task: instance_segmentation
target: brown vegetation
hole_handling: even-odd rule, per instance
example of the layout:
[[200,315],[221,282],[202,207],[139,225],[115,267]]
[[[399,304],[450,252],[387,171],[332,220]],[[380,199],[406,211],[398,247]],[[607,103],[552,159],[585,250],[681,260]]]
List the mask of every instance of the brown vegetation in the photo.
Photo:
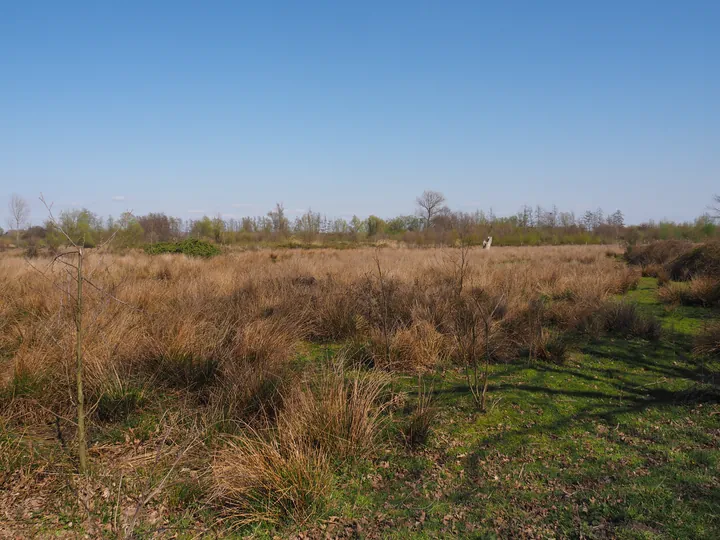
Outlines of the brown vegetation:
[[[612,295],[624,293],[636,284],[640,273],[606,255],[607,247],[571,247],[420,250],[408,249],[232,252],[206,261],[179,255],[87,255],[84,320],[85,393],[91,425],[118,421],[160,392],[183,396],[183,402],[200,423],[226,435],[208,446],[199,460],[209,466],[213,497],[238,521],[304,521],[317,512],[332,481],[333,464],[351,457],[374,455],[381,441],[387,372],[397,371],[419,373],[455,365],[477,371],[483,397],[487,387],[487,362],[508,362],[531,350],[530,359],[563,362],[569,349],[562,333],[594,325],[601,331],[626,331],[634,336],[654,338],[656,328],[623,305],[607,304]],[[22,427],[56,425],[63,444],[73,444],[73,379],[74,314],[61,282],[72,278],[48,260],[4,257],[0,277],[0,413]],[[408,425],[400,428],[408,447],[426,441],[436,415],[429,396],[423,388]],[[299,354],[311,343],[344,343],[344,360],[327,367],[298,363]],[[599,313],[601,322],[587,322]]]

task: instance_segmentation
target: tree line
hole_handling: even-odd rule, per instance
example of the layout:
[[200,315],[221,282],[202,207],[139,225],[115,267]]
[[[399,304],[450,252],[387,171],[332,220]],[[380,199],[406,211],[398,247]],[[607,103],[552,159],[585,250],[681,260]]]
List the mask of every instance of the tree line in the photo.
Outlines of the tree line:
[[[58,215],[58,224],[76,243],[91,247],[113,237],[113,244],[119,247],[138,247],[142,245],[191,238],[205,239],[220,244],[300,244],[319,243],[330,244],[372,242],[385,239],[398,241],[413,245],[453,245],[462,242],[479,245],[486,236],[493,236],[495,245],[518,245],[634,243],[673,238],[701,241],[717,236],[716,219],[708,213],[691,222],[681,223],[666,221],[627,225],[621,210],[607,213],[600,208],[577,215],[573,212],[550,208],[524,206],[513,216],[500,216],[481,210],[471,212],[453,211],[445,203],[445,197],[437,191],[425,191],[416,201],[417,212],[385,219],[372,215],[365,218],[354,216],[350,219],[328,217],[311,209],[291,220],[281,202],[263,216],[247,216],[239,219],[207,216],[197,219],[183,219],[160,213],[149,213],[140,217],[126,211],[117,218],[111,216],[105,219],[87,209],[65,210]],[[39,226],[27,226],[30,206],[19,195],[13,195],[9,204],[11,236],[17,244],[55,249],[68,240],[50,220]]]

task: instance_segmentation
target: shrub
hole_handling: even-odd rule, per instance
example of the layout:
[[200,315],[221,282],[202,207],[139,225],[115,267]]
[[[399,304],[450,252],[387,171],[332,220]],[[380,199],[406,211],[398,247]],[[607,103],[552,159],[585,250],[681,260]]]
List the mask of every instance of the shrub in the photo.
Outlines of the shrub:
[[599,315],[601,321],[601,325],[604,331],[624,337],[635,337],[655,341],[659,340],[661,333],[661,324],[655,317],[640,313],[637,307],[634,303],[613,301],[605,304],[600,310]]
[[426,444],[432,431],[432,427],[437,418],[439,411],[434,405],[432,391],[424,387],[419,380],[418,389],[418,396],[416,404],[410,410],[404,423],[400,428],[402,437],[406,446],[411,447],[421,446]]
[[668,268],[671,279],[681,281],[689,280],[697,276],[701,276],[720,277],[720,242],[709,242],[699,246],[680,255],[669,264]]
[[644,245],[627,246],[624,256],[625,261],[632,265],[645,267],[649,265],[663,265],[671,261],[680,255],[685,253],[692,249],[692,245],[690,242],[678,240],[663,240]]
[[701,356],[711,356],[715,357],[720,356],[720,322],[715,322],[707,327],[703,332],[696,337],[693,350],[694,354]]
[[189,256],[208,258],[220,254],[221,250],[214,245],[206,241],[192,238],[177,242],[163,242],[144,246],[144,251],[149,254],[154,255],[169,253],[177,253]]
[[567,358],[568,350],[568,342],[562,335],[557,332],[542,328],[533,341],[530,355],[538,360],[560,364],[564,363]]
[[679,305],[686,305],[690,306],[694,305],[711,306],[717,305],[720,301],[720,281],[709,277],[699,276],[688,282],[668,282],[658,289],[657,295],[660,300],[665,303]]

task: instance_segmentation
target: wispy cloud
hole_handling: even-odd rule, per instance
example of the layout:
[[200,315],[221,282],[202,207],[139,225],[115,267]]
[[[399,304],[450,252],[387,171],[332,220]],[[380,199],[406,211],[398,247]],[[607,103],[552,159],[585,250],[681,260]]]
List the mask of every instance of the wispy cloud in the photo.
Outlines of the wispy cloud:
[[205,212],[205,210],[199,209],[191,209],[187,211],[187,212],[191,214],[204,214]]
[[225,214],[221,214],[221,217],[228,219],[232,219],[236,218],[236,214],[230,213],[223,213]]
[[112,201],[123,201],[127,198],[123,195],[116,195],[112,197]]

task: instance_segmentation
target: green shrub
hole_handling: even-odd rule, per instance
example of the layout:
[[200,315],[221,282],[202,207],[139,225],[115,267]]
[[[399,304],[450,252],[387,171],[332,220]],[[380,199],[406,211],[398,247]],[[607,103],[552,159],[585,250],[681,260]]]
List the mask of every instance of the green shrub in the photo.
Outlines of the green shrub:
[[149,254],[153,255],[169,253],[177,253],[195,257],[201,257],[208,258],[220,254],[221,250],[214,245],[206,241],[191,238],[178,242],[163,242],[145,246],[144,251]]

